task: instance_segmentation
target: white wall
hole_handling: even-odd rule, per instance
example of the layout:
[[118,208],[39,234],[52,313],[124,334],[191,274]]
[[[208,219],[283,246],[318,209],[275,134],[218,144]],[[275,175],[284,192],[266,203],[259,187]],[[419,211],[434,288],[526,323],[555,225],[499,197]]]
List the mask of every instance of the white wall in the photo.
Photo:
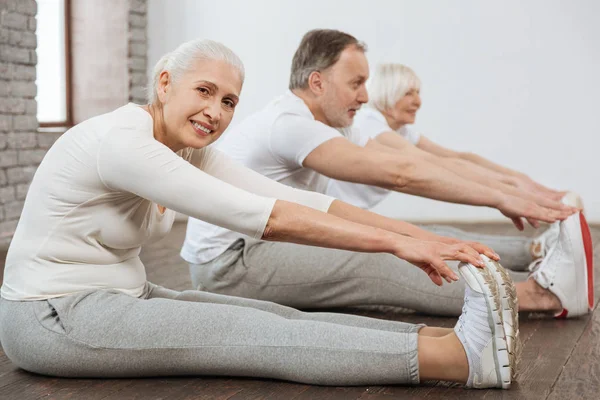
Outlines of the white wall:
[[[412,67],[423,80],[423,104],[415,127],[435,141],[453,148],[473,151],[500,163],[523,171],[549,186],[576,190],[583,195],[590,221],[600,222],[600,177],[598,155],[600,128],[599,96],[600,92],[600,2],[593,0],[506,0],[502,1],[380,0],[311,0],[293,1],[267,0],[193,1],[149,0],[149,65],[153,65],[163,53],[192,38],[205,37],[221,41],[238,53],[246,65],[247,79],[234,123],[262,107],[272,98],[286,90],[292,56],[303,34],[312,28],[335,28],[349,32],[369,45],[368,59],[372,65],[381,61],[402,62]],[[395,193],[376,209],[381,213],[412,220],[503,220],[498,211],[441,203]]]

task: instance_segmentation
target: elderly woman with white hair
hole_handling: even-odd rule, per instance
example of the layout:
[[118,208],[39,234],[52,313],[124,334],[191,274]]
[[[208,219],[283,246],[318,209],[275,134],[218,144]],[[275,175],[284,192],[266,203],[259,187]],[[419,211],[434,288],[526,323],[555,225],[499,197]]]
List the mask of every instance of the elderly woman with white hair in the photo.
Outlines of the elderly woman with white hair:
[[[414,383],[432,378],[465,383],[470,387],[510,387],[515,360],[509,353],[502,317],[516,318],[516,309],[499,310],[498,285],[512,285],[498,277],[502,268],[467,245],[421,241],[369,225],[374,215],[322,194],[286,187],[233,162],[210,145],[219,138],[232,119],[245,76],[242,64],[236,55],[221,44],[206,40],[186,42],[157,63],[147,105],[130,104],[83,122],[66,132],[47,153],[34,177],[7,257],[0,301],[0,338],[4,352],[16,365],[28,371],[60,377],[117,377],[202,374],[264,377],[327,385]],[[272,303],[195,291],[177,292],[149,283],[139,256],[141,246],[164,236],[170,231],[176,211],[259,239],[291,242],[364,252],[386,252],[409,261],[426,272],[434,282],[454,282],[458,277],[443,260],[466,261],[459,271],[468,283],[465,310],[454,330],[330,313],[306,313]]]
[[[367,147],[393,154],[397,157],[417,157],[447,169],[459,176],[507,193],[517,190],[536,198],[545,197],[582,209],[583,205],[577,194],[550,189],[536,182],[524,174],[496,164],[474,153],[454,151],[437,144],[410,127],[414,123],[421,104],[421,83],[414,71],[404,64],[378,64],[370,78],[368,106],[358,112],[353,125],[360,134]],[[432,225],[421,227],[436,234],[465,241],[476,241],[491,247],[501,256],[503,264],[511,274],[516,283],[521,311],[554,310],[559,317],[575,317],[589,313],[594,304],[592,248],[589,228],[582,212],[561,222],[554,223],[548,230],[534,238],[519,236],[504,236],[468,232],[448,226]],[[362,208],[372,208],[389,194],[389,190],[346,182],[331,180],[326,193]],[[521,219],[512,219],[519,230],[524,229]],[[450,291],[446,290],[445,296],[452,297]],[[535,228],[539,227],[535,221],[530,221]]]
[[419,152],[430,160],[462,176],[501,190],[505,190],[505,185],[510,185],[526,191],[556,200],[564,199],[567,204],[583,209],[581,199],[573,193],[550,189],[536,182],[525,174],[497,164],[475,153],[452,150],[438,144],[408,126],[415,123],[416,115],[421,106],[421,81],[412,69],[402,64],[387,63],[377,65],[369,83],[369,105],[356,115],[355,124],[362,134],[374,139],[373,145],[381,144],[389,148],[407,151]]

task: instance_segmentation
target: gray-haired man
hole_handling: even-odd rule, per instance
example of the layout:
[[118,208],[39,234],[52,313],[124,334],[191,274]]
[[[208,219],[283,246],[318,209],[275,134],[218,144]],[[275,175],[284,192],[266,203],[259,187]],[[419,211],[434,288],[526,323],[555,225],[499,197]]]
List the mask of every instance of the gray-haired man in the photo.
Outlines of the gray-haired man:
[[[330,178],[378,187],[382,194],[392,190],[451,202],[496,208],[510,219],[526,218],[531,221],[553,222],[565,219],[579,225],[579,216],[572,214],[575,210],[554,200],[533,201],[528,193],[502,191],[464,178],[425,160],[417,158],[400,158],[389,152],[366,147],[361,137],[351,126],[356,112],[368,99],[365,83],[369,74],[364,45],[350,35],[335,30],[314,30],[305,35],[293,59],[289,91],[235,127],[222,140],[218,147],[234,159],[272,179],[297,188],[325,193]],[[190,219],[186,239],[180,255],[189,263],[194,285],[197,289],[271,301],[299,308],[335,307],[370,304],[383,304],[399,306],[439,315],[459,315],[463,304],[464,284],[445,285],[441,288],[433,285],[411,264],[383,254],[364,254],[292,244],[257,241],[201,221]],[[521,310],[556,311],[569,307],[569,316],[588,313],[587,305],[574,307],[569,301],[578,296],[577,285],[583,282],[559,279],[563,274],[572,274],[573,268],[585,268],[574,255],[585,251],[581,230],[556,229],[535,239],[484,236],[443,230],[431,232],[406,223],[382,217],[368,224],[422,239],[450,243],[480,241],[491,247],[501,256],[506,267],[513,269]],[[560,293],[545,289],[549,284],[544,280],[528,279],[527,266],[557,242],[574,243],[575,249],[565,249],[567,261],[546,260],[555,253],[549,252],[541,266],[552,270],[552,283],[560,286]],[[456,238],[446,237],[447,233],[460,236]]]

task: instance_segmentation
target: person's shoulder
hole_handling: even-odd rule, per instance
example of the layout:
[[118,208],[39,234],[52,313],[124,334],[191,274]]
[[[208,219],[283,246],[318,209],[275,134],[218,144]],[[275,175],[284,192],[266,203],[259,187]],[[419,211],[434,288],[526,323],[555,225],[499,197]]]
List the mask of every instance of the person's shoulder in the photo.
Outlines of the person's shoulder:
[[136,131],[152,134],[153,128],[152,116],[138,105],[130,103],[112,111],[90,118],[74,126],[71,130],[78,131],[92,131],[100,135],[119,130],[126,131]]
[[314,116],[304,101],[298,96],[288,89],[284,94],[273,100],[270,104],[273,111],[278,114],[296,115],[302,117],[312,120],[314,120]]
[[151,132],[152,130],[153,120],[149,113],[139,105],[132,103],[128,103],[110,113],[114,121],[118,126],[127,127],[144,130],[149,127]]
[[376,109],[372,107],[364,107],[366,108],[360,110],[359,113],[362,113],[363,117],[367,119],[372,119],[380,121],[386,121],[384,116],[381,112]]
[[377,125],[384,124],[388,125],[382,113],[375,109],[370,107],[366,107],[360,109],[355,117],[355,124],[360,127],[369,126],[375,124]]

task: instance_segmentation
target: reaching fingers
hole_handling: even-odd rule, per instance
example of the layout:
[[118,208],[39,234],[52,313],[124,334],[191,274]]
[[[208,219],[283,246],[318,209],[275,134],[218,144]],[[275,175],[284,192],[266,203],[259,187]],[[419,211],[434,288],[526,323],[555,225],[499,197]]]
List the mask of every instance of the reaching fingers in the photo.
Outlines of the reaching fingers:
[[482,267],[485,265],[478,252],[477,252],[469,246],[463,243],[455,245],[450,245],[448,251],[441,253],[442,259],[447,260],[456,260],[466,262],[471,264],[477,267]]
[[429,263],[437,272],[442,278],[446,279],[446,281],[450,283],[459,279],[455,272],[450,269],[444,261],[438,257],[434,257]]
[[500,261],[500,256],[496,253],[490,248],[480,243],[476,242],[467,242],[468,245],[475,249],[478,253],[483,254],[492,259],[496,261]]
[[545,210],[549,216],[549,220],[545,220],[545,222],[547,222],[551,223],[556,221],[557,220],[563,220],[569,217],[570,216],[574,213],[570,210],[564,210],[560,211],[556,210],[545,209]]
[[[429,267],[425,269],[425,271],[432,282],[438,286],[442,286],[443,284],[443,280],[441,276],[438,271],[435,268]],[[447,278],[448,283],[451,283]]]
[[530,218],[527,218],[528,223],[533,227],[536,229],[538,229],[540,225],[538,221],[534,219]]
[[529,220],[533,219],[549,223],[552,223],[558,220],[563,220],[572,214],[570,211],[560,211],[534,205],[533,207],[528,208],[527,212],[523,216]]
[[513,217],[511,219],[516,228],[520,231],[522,231],[524,230],[524,226],[522,221],[520,217]]

